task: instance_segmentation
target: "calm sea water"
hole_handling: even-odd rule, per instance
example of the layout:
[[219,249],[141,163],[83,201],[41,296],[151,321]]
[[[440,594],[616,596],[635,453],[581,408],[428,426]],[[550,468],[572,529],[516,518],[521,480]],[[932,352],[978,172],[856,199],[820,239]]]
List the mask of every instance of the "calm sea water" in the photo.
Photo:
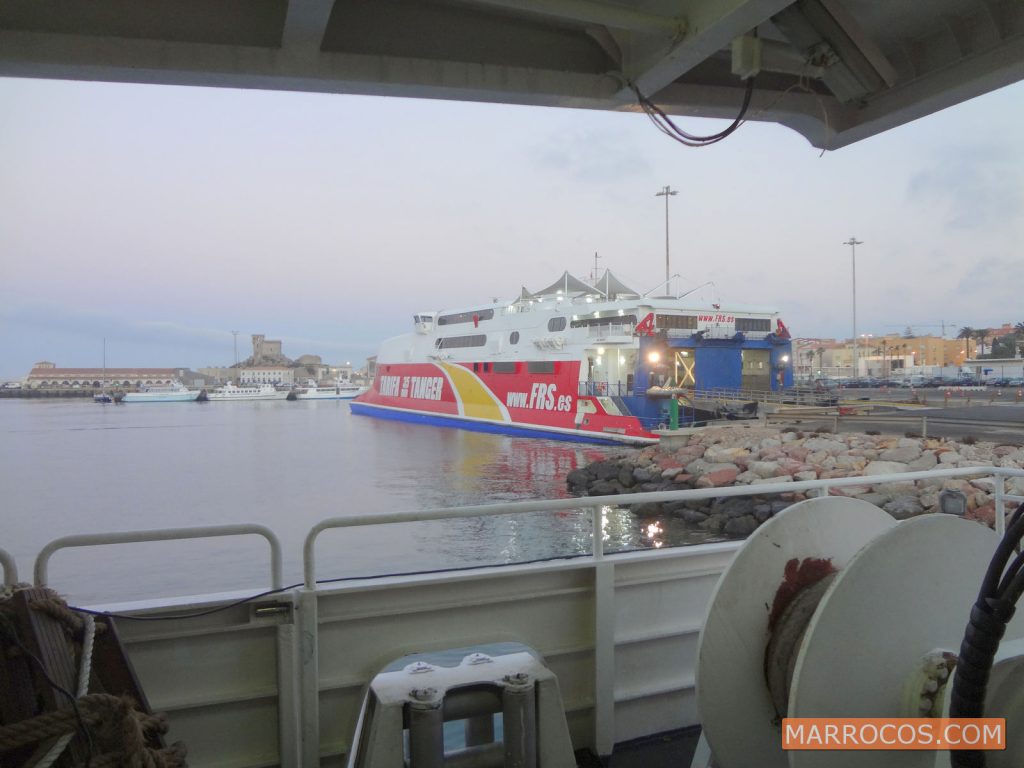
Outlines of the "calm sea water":
[[[131,404],[105,407],[88,401],[0,400],[0,546],[16,557],[21,580],[31,580],[34,557],[48,541],[70,534],[251,522],[269,526],[283,542],[286,585],[301,581],[303,537],[323,518],[365,513],[385,513],[518,499],[566,497],[565,476],[570,470],[619,449],[548,440],[518,438],[378,420],[351,414],[345,401]],[[590,517],[567,502],[566,512],[382,526],[325,532],[317,544],[317,578],[389,573],[480,563],[503,563],[589,551],[591,535]],[[60,551],[50,562],[50,584],[80,604],[269,587],[269,551],[261,537],[247,536],[198,541],[116,545]],[[606,546],[613,550],[673,544],[685,537],[668,522],[653,530],[624,511],[612,510],[606,522]]]

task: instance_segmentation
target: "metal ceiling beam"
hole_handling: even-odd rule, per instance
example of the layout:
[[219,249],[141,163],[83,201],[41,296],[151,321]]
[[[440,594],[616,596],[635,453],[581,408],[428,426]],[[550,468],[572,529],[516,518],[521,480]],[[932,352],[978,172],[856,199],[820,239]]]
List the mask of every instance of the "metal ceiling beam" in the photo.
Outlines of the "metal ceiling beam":
[[[701,0],[686,5],[685,24],[680,36],[674,39],[659,38],[634,42],[633,46],[623,47],[626,58],[626,75],[646,96],[652,96],[707,59],[722,50],[729,49],[733,39],[746,33],[789,5],[793,0]],[[624,87],[618,96],[624,100],[636,98],[628,87]]]
[[316,56],[296,56],[292,50],[206,44],[0,31],[0,76],[219,87],[392,96],[603,109],[609,108],[620,83],[610,76],[475,63],[371,55],[317,52]]
[[287,13],[282,38],[282,47],[286,49],[302,49],[319,51],[333,8],[335,0],[289,0]]
[[597,25],[615,29],[649,33],[661,33],[674,34],[680,26],[680,19],[663,16],[594,0],[474,0],[476,5],[493,6],[516,11],[523,11],[554,18],[590,25]]

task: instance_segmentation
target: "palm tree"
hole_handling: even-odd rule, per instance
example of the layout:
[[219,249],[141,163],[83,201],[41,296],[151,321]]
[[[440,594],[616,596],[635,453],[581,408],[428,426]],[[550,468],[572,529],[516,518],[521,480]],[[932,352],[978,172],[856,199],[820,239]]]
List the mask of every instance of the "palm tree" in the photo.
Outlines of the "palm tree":
[[974,338],[975,333],[974,329],[968,326],[965,326],[959,330],[956,339],[963,339],[965,343],[964,351],[965,357],[970,357],[969,350],[969,341]]
[[975,337],[980,343],[980,350],[976,350],[976,357],[982,357],[985,352],[985,342],[989,332],[987,329],[980,329],[975,332]]

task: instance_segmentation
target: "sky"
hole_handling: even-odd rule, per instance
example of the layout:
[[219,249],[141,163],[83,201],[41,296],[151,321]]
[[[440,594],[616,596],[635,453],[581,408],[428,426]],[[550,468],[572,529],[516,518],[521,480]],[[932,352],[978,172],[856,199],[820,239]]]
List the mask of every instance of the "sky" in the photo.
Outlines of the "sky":
[[[911,325],[920,334],[1024,321],[1024,146],[1015,136],[1024,116],[1024,84],[1016,84],[822,156],[796,133],[775,124],[747,123],[727,140],[703,149],[684,148],[662,135],[640,114],[370,97],[0,78],[0,378],[23,378],[36,360],[87,367],[107,366],[200,367],[233,363],[233,331],[239,331],[239,357],[247,357],[253,332],[282,340],[285,355],[319,354],[325,362],[363,364],[382,339],[409,331],[417,311],[466,307],[549,285],[566,269],[583,278],[598,261],[642,293],[665,279],[664,185],[679,190],[669,203],[671,267],[681,291],[707,284],[692,295],[710,304],[775,308],[796,337],[850,337],[852,325],[851,235],[856,239],[857,333],[896,333]],[[722,120],[682,119],[691,133],[720,131]]]

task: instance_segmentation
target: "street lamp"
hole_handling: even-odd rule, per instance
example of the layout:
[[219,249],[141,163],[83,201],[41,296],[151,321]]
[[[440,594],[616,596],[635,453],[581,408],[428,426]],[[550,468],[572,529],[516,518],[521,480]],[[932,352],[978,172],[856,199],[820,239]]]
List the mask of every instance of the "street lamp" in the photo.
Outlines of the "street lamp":
[[677,195],[679,191],[673,190],[668,184],[659,192],[655,196],[665,196],[665,230],[666,252],[666,286],[668,291],[668,284],[670,280],[669,257],[669,225],[668,206],[669,196]]
[[857,342],[856,303],[856,281],[855,250],[856,246],[864,243],[851,236],[849,240],[842,243],[851,247],[852,274],[852,308],[853,330],[853,358],[854,378],[857,374],[857,359],[858,355]]

